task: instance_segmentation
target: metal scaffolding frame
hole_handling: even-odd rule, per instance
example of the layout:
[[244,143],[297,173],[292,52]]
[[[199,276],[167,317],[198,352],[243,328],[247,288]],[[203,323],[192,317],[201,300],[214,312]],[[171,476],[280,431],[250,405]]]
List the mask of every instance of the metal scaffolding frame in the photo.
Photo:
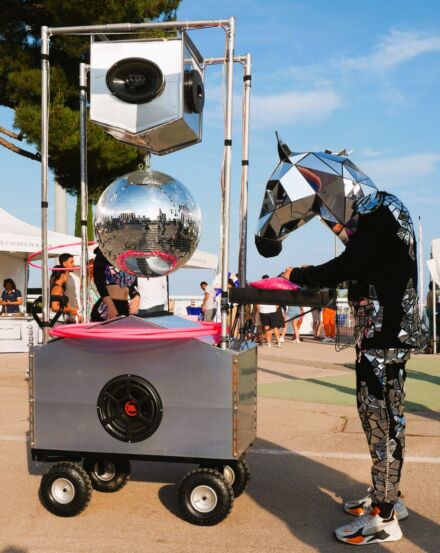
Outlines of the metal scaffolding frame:
[[[50,295],[48,277],[48,242],[47,238],[49,121],[49,49],[51,36],[62,35],[128,34],[144,30],[178,30],[183,31],[216,27],[223,28],[226,33],[226,57],[204,59],[205,65],[226,64],[225,146],[222,180],[224,184],[222,195],[221,232],[221,282],[222,286],[221,299],[222,303],[221,316],[221,348],[226,349],[228,340],[227,323],[230,226],[230,201],[231,179],[232,140],[233,63],[242,63],[244,70],[242,145],[242,162],[240,212],[239,277],[243,286],[246,278],[247,224],[247,208],[249,128],[250,95],[251,79],[251,55],[241,56],[234,56],[235,27],[235,17],[221,20],[180,21],[153,23],[96,25],[48,28],[44,25],[41,29],[41,89],[41,217],[42,261],[43,337],[46,343],[49,336],[49,323]],[[87,75],[89,68],[87,64],[81,63],[79,80],[80,98],[81,227],[81,295],[83,308],[87,317],[87,215],[88,211],[87,176]]]

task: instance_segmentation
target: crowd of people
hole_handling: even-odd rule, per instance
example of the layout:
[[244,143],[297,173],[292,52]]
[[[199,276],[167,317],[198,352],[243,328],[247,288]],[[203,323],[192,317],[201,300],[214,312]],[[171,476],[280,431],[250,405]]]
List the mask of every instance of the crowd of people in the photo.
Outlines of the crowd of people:
[[[300,330],[304,317],[304,308],[296,306],[266,305],[261,305],[246,306],[245,313],[246,326],[249,330],[248,336],[260,345],[266,347],[272,347],[273,337],[279,349],[285,341],[287,335],[291,334],[293,343],[301,344]],[[336,309],[330,307],[312,310],[313,324],[313,340],[331,343],[335,342],[336,332]],[[217,309],[216,290],[205,281],[201,281],[200,286],[203,292],[203,298],[201,308],[201,318],[205,321],[211,321],[215,320]],[[233,326],[237,312],[237,306],[232,304],[229,308],[228,324],[234,337],[238,334],[238,325]],[[227,282],[229,287],[234,285],[231,279]],[[324,328],[324,338],[320,336]],[[268,278],[268,275],[263,275],[262,279]]]

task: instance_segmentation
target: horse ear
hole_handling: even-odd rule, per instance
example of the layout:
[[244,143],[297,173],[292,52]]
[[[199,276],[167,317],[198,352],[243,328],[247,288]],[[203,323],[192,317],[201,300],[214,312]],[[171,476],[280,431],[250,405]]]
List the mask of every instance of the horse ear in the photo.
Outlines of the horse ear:
[[289,159],[293,154],[293,153],[288,146],[280,137],[277,131],[275,132],[278,144],[278,152],[280,160],[281,161],[289,162],[291,160]]

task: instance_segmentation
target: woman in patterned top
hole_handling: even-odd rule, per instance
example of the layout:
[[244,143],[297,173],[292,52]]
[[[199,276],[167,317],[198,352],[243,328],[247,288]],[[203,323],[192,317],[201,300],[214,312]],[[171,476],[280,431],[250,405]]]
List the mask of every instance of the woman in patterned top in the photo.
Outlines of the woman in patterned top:
[[95,285],[100,297],[93,307],[91,315],[91,320],[95,322],[112,319],[122,315],[126,316],[137,313],[139,307],[140,297],[136,287],[137,285],[137,277],[123,272],[112,266],[109,261],[105,258],[100,249],[96,248],[94,252],[96,255],[93,267],[93,276]]

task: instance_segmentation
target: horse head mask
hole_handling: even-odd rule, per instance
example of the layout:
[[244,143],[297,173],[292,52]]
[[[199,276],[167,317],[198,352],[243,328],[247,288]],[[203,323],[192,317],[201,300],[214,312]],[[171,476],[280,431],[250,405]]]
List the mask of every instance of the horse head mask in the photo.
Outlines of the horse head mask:
[[370,201],[375,198],[377,189],[373,182],[353,163],[349,160],[345,151],[335,154],[329,151],[317,152],[295,153],[277,136],[280,162],[268,180],[255,238],[258,252],[265,257],[273,257],[279,254],[282,248],[282,241],[290,233],[306,223],[317,215],[345,244],[355,231],[357,223],[356,204],[363,199]]

